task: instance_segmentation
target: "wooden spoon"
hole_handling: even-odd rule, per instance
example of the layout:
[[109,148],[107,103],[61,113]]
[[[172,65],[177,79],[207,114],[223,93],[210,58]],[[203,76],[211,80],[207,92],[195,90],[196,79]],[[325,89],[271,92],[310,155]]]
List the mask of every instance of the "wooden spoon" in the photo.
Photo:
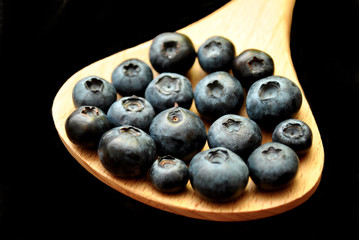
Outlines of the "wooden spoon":
[[[259,190],[250,179],[243,195],[235,201],[223,204],[205,201],[198,197],[188,183],[185,191],[173,195],[160,193],[153,188],[146,177],[138,179],[122,179],[112,176],[101,164],[96,151],[82,148],[71,143],[68,138],[65,131],[65,122],[70,113],[75,109],[72,100],[72,90],[77,81],[89,75],[96,75],[111,82],[111,74],[115,67],[123,61],[130,58],[139,58],[149,64],[149,48],[151,40],[135,47],[120,52],[87,66],[69,78],[56,95],[53,104],[52,113],[55,125],[61,139],[68,150],[78,162],[93,175],[111,187],[128,196],[151,206],[177,214],[195,218],[219,221],[242,221],[262,218],[278,214],[298,206],[309,198],[315,191],[319,184],[324,162],[324,152],[319,130],[303,92],[303,102],[300,110],[295,117],[304,121],[311,127],[313,134],[313,145],[308,153],[300,157],[300,166],[293,184],[280,191],[266,192]],[[243,0],[230,2],[205,18],[178,31],[189,36],[195,44],[196,49],[208,38],[215,35],[223,36],[233,41],[236,48],[237,54],[248,48],[254,48],[262,50],[268,53],[273,57],[275,64],[275,75],[285,76],[293,81],[301,88],[291,59],[290,48],[290,32],[293,7],[296,0]],[[187,75],[194,87],[206,74],[200,67],[197,60]],[[263,143],[271,141],[271,132],[263,132]],[[247,116],[244,105],[239,112],[240,115]],[[198,114],[194,104],[192,104],[191,110]],[[211,123],[205,122],[207,130]],[[207,143],[204,150],[209,148]],[[154,71],[156,77],[159,74]]]

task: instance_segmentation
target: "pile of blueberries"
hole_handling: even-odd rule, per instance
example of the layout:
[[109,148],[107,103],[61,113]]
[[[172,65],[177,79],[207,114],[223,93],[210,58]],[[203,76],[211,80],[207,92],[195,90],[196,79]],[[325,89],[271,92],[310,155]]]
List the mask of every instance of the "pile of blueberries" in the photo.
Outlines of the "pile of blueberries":
[[[162,33],[153,39],[149,52],[149,56],[152,67],[161,74],[154,78],[151,68],[144,62],[135,58],[124,61],[115,68],[112,74],[112,83],[96,76],[90,76],[78,81],[73,90],[73,101],[76,109],[66,120],[65,127],[68,137],[73,143],[89,148],[97,149],[102,164],[114,176],[124,178],[137,177],[147,175],[154,187],[161,192],[172,193],[184,190],[189,180],[196,194],[205,199],[212,201],[230,201],[239,197],[244,191],[250,177],[257,186],[264,191],[280,189],[291,183],[297,173],[299,162],[298,154],[305,154],[312,144],[312,132],[308,125],[302,121],[290,118],[301,108],[302,96],[300,89],[289,79],[274,75],[274,61],[266,52],[250,48],[235,57],[235,47],[231,41],[221,36],[211,37],[200,46],[197,53],[190,38],[182,33]],[[208,73],[195,87],[194,91],[190,80],[184,75],[192,66],[197,56],[202,69]],[[260,126],[265,129],[273,130],[272,142],[261,145],[262,139]],[[237,115],[245,100],[248,118]],[[212,122],[207,134],[202,118]],[[193,100],[201,118],[190,110]],[[201,152],[207,140],[210,149]],[[248,90],[246,99],[242,86]],[[117,100],[117,93],[124,97]]]

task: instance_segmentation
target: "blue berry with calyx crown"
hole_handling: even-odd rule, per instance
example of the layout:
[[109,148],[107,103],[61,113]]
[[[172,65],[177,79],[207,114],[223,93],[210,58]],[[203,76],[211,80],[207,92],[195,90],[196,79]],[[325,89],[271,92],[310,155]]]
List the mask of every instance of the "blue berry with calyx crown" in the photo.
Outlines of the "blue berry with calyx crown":
[[191,184],[196,194],[205,199],[211,201],[227,202],[236,199],[245,191],[249,178],[249,171],[245,162],[235,153],[223,147],[219,147],[211,149],[199,153],[194,156],[189,166],[189,175]]
[[115,102],[117,98],[117,95],[115,87],[112,84],[101,78],[96,76],[90,76],[85,78],[84,78],[77,82],[73,89],[72,94],[73,102],[75,107],[86,106],[95,106],[100,108],[106,112],[113,102]]
[[234,59],[232,67],[232,71],[234,76],[242,83],[243,87],[248,88],[256,81],[262,78],[273,75],[274,71],[274,62],[271,56],[265,52],[255,49],[247,49],[240,54]]
[[151,104],[145,99],[141,97],[132,96],[130,97],[124,97],[118,100],[112,104],[108,111],[107,115],[111,123],[115,126],[130,125],[141,129],[147,131],[151,122],[155,116],[155,112]]
[[299,165],[299,159],[296,153],[292,149],[287,146],[283,144],[274,142],[270,142],[262,145],[252,152],[248,159],[248,165],[250,176],[253,181],[260,189],[269,191],[273,190],[277,190],[285,187],[289,185],[294,179],[297,173]]
[[233,43],[228,39],[221,36],[213,36],[208,39],[199,47],[197,55],[198,55],[198,59],[199,63],[203,70],[209,73],[220,71],[229,71],[232,65],[233,60],[235,56],[235,48]]
[[189,179],[188,172],[188,168],[186,164],[181,160],[169,155],[165,155],[167,156],[160,157],[153,163],[150,169],[149,174],[150,180],[153,186],[159,191],[166,193],[173,193],[178,192],[184,189],[187,184]]
[[293,116],[300,109],[302,102],[302,93],[298,86],[290,80],[284,77],[278,76],[271,76],[259,80],[252,84],[248,92],[246,100],[246,108],[249,118],[253,120],[260,125],[266,128],[273,128],[280,122]]
[[97,148],[98,144],[103,133],[104,133],[112,128],[111,124],[106,115],[101,109],[93,106],[81,106],[72,112],[68,118],[66,119],[65,126],[66,133],[70,141],[75,144],[80,145],[84,147],[91,148]]
[[191,83],[188,78],[182,75],[175,73],[162,73],[152,80],[146,89],[145,93],[145,97],[151,104],[154,108],[157,113],[169,108],[173,107],[175,103],[184,108],[188,109],[191,107],[193,100],[193,89]]
[[198,83],[195,88],[194,95],[195,104],[198,111],[202,116],[208,119],[216,119],[221,116],[227,114],[234,113],[238,112],[242,105],[244,100],[244,92],[242,87],[239,81],[228,73],[223,71],[219,71],[210,74],[201,79]]
[[147,133],[140,129],[132,126],[126,125],[128,126],[115,127],[103,134],[99,143],[98,150],[98,155],[103,166],[112,174],[117,177],[124,177],[131,178],[145,175],[156,158],[156,146],[154,141]]
[[202,150],[206,142],[206,129],[203,122],[196,114],[191,111],[177,105],[174,107],[163,111],[154,118],[150,126],[149,131],[150,135],[156,143],[159,156],[171,155],[186,162],[190,161],[195,154]]
[[153,78],[153,74],[151,69],[148,64],[139,59],[133,58],[134,59],[129,59],[123,62],[115,68],[111,75],[112,82],[118,93],[124,96],[132,96],[130,95],[144,96],[144,92],[146,88]]
[[165,32],[155,37],[152,42],[150,47],[149,54],[150,61],[153,67],[156,71],[160,73],[165,72],[173,72],[177,73],[184,74],[191,68],[195,60],[196,56],[196,52],[193,44],[190,38],[184,34],[175,32]]
[[208,131],[208,143],[210,148],[221,147],[225,147],[239,155],[242,159],[246,160],[250,154],[254,150],[261,145],[262,137],[261,130],[259,126],[253,121],[245,117],[233,114],[227,114],[217,119],[210,127]]
[[272,137],[273,142],[278,142],[286,145],[293,149],[298,154],[303,154],[307,152],[311,146],[313,137],[312,132],[309,126],[304,122],[298,119],[287,119],[277,125],[273,132]]

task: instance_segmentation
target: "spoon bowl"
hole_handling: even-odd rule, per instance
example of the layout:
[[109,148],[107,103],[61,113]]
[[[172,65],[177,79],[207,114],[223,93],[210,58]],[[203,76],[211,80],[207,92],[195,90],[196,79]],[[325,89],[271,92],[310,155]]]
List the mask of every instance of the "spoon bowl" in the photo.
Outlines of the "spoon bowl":
[[[316,190],[320,182],[324,161],[324,151],[319,131],[309,105],[299,82],[292,62],[290,50],[290,30],[295,0],[241,0],[230,2],[206,17],[178,31],[190,37],[194,44],[196,49],[208,38],[216,35],[225,37],[231,40],[236,48],[237,55],[247,49],[252,48],[264,51],[271,55],[275,64],[275,75],[283,76],[295,82],[301,90],[303,95],[303,101],[300,110],[294,117],[307,123],[313,131],[313,145],[306,154],[300,156],[300,163],[298,172],[292,184],[284,189],[272,192],[260,191],[250,178],[244,193],[237,200],[227,203],[217,203],[205,201],[195,194],[189,182],[184,191],[174,195],[158,192],[150,183],[147,177],[136,179],[127,179],[117,178],[112,175],[103,167],[95,150],[88,150],[74,144],[68,139],[65,129],[65,122],[67,118],[75,108],[72,101],[72,89],[79,80],[90,75],[96,75],[110,82],[112,71],[122,62],[130,58],[137,58],[149,64],[149,49],[151,40],[131,48],[117,53],[94,63],[80,70],[67,80],[57,94],[53,102],[52,113],[55,126],[61,139],[65,146],[72,155],[84,168],[101,181],[125,195],[156,208],[181,215],[194,218],[218,221],[245,221],[267,217],[287,211],[306,201]],[[191,80],[193,87],[206,75],[196,59],[195,63],[186,75]],[[271,141],[271,132],[262,130],[262,144]],[[237,114],[248,117],[244,104]],[[190,110],[199,115],[193,102]],[[204,120],[207,131],[212,122]],[[153,70],[155,78],[159,74]],[[207,143],[203,150],[209,149]]]

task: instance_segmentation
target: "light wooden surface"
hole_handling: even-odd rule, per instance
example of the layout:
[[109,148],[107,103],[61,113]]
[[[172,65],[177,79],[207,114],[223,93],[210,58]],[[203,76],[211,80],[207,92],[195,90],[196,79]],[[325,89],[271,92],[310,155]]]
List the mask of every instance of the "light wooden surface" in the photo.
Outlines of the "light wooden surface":
[[[79,163],[93,175],[108,185],[122,193],[151,206],[167,211],[189,217],[220,221],[243,221],[267,217],[292,209],[307,200],[316,190],[320,181],[324,160],[324,152],[320,135],[312,113],[305,96],[301,108],[296,117],[306,122],[311,128],[313,132],[313,145],[308,153],[300,158],[299,171],[292,185],[280,191],[270,192],[264,192],[257,189],[254,183],[250,180],[243,195],[236,201],[224,204],[207,202],[199,198],[193,191],[189,182],[185,191],[175,195],[163,194],[155,190],[146,178],[136,179],[123,179],[115,178],[104,169],[100,162],[96,151],[86,150],[71,143],[67,137],[64,128],[66,119],[74,109],[71,93],[75,83],[84,77],[91,75],[96,75],[110,81],[112,72],[117,65],[128,58],[138,58],[149,63],[149,47],[151,42],[149,41],[140,45],[115,54],[90,65],[73,75],[60,89],[54,100],[52,112],[55,125],[61,139],[68,150]],[[208,38],[215,35],[220,35],[232,40],[236,47],[237,55],[247,48],[255,48],[264,50],[273,57],[275,64],[275,75],[282,75],[292,80],[300,86],[290,55],[290,32],[294,0],[243,0],[241,1],[233,1],[201,20],[178,31],[187,34],[194,42],[196,49]],[[192,81],[193,86],[206,75],[200,67],[197,60],[186,76]],[[271,141],[271,132],[263,132],[263,143]],[[238,114],[247,116],[244,105]],[[193,103],[191,110],[198,114]],[[207,130],[211,123],[206,121]],[[159,75],[154,71],[154,76]],[[205,149],[209,148],[206,143]]]

